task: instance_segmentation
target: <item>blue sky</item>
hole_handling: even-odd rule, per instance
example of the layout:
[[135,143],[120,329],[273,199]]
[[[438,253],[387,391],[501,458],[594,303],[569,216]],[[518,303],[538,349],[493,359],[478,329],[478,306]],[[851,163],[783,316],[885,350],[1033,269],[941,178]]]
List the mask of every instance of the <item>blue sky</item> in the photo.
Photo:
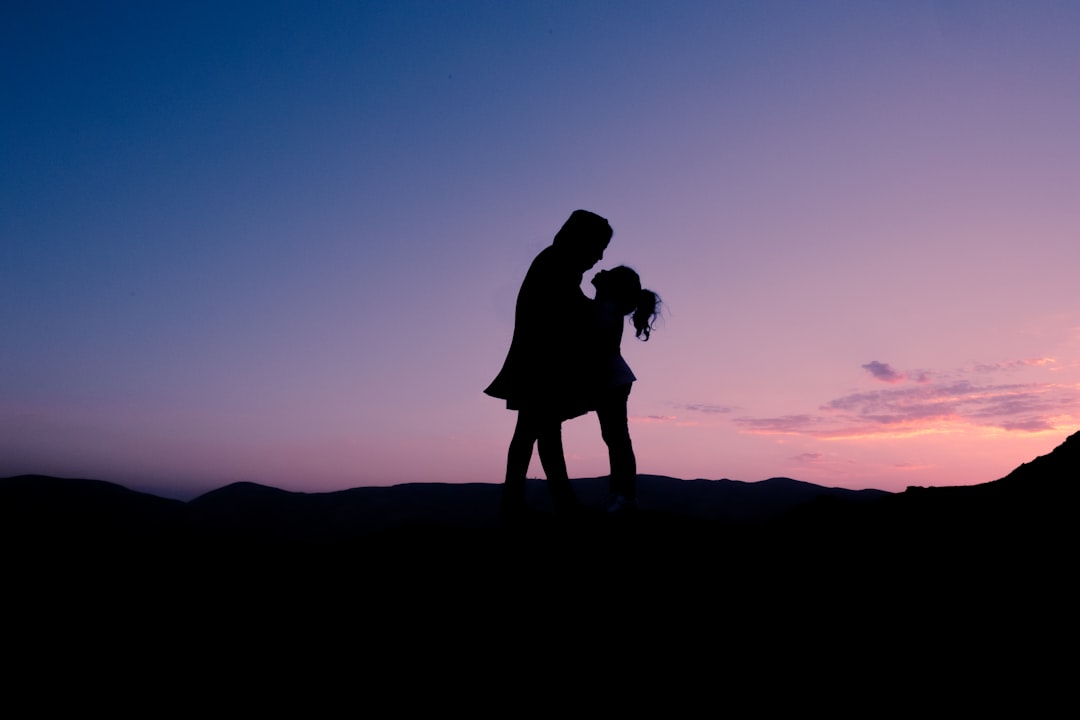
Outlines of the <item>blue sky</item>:
[[[513,298],[527,265],[573,209],[586,208],[610,218],[616,236],[599,268],[630,263],[665,300],[665,316],[654,339],[625,347],[638,379],[630,405],[641,472],[754,481],[781,475],[829,485],[891,488],[994,480],[1080,429],[1080,318],[1074,296],[1078,248],[1080,6],[1066,2],[913,2],[900,3],[692,2],[481,3],[25,3],[0,10],[0,76],[8,108],[0,122],[0,476],[31,472],[106,479],[184,497],[239,479],[307,491],[415,481],[499,482],[514,416],[480,392],[500,366],[512,328]],[[565,428],[571,475],[607,473],[595,418],[582,418]]]

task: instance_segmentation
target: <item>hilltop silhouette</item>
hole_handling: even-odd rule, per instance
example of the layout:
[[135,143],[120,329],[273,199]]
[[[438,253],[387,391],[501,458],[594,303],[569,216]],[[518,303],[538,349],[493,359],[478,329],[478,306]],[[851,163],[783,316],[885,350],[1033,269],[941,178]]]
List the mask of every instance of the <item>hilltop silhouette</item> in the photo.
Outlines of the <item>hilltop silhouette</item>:
[[[424,483],[323,493],[295,493],[250,483],[232,484],[185,503],[134,491],[104,481],[25,476],[0,480],[0,533],[6,549],[9,617],[23,619],[13,630],[12,645],[108,647],[170,667],[190,651],[209,663],[226,661],[207,648],[228,648],[228,663],[333,659],[346,649],[400,668],[422,661],[456,668],[470,647],[487,659],[532,658],[576,648],[611,662],[670,660],[657,674],[703,655],[703,667],[792,667],[851,673],[882,672],[915,663],[921,672],[950,673],[956,666],[1003,668],[1062,632],[1072,617],[1075,488],[1080,470],[1079,432],[1052,451],[988,483],[963,487],[911,488],[899,493],[836,490],[782,478],[750,483],[642,476],[641,509],[632,519],[599,515],[577,525],[560,524],[546,511],[535,525],[511,530],[497,525],[498,485]],[[575,481],[585,502],[605,491],[604,477]],[[530,488],[538,500],[546,496],[540,480]]]
[[[186,502],[166,499],[99,480],[78,480],[31,475],[0,480],[0,491],[5,499],[7,533],[21,531],[39,537],[117,538],[123,536],[164,539],[172,531],[189,538],[203,533],[217,538],[334,541],[357,539],[385,532],[491,530],[501,527],[497,511],[500,486],[488,483],[409,483],[387,487],[366,487],[319,493],[292,492],[249,482],[236,482]],[[725,480],[681,480],[667,476],[641,475],[641,482],[647,502],[642,525],[656,520],[658,516],[670,514],[672,523],[683,517],[689,525],[707,522],[744,527],[783,515],[812,500],[825,497],[862,505],[889,495],[886,491],[828,488],[783,477],[757,482]],[[599,507],[607,492],[607,478],[586,478],[573,481],[577,492],[587,504]],[[553,511],[543,480],[529,480],[527,492],[541,517]]]
[[[405,546],[414,535],[421,543],[440,535],[442,542],[507,534],[498,517],[499,485],[484,483],[417,483],[317,493],[292,492],[249,482],[234,483],[185,502],[134,491],[107,481],[29,475],[0,479],[0,525],[8,542],[31,543],[40,549],[65,545],[87,547],[99,542],[144,547],[238,542],[315,543],[324,547],[338,543],[363,543],[391,537]],[[805,547],[856,531],[873,544],[901,546],[981,534],[983,543],[1010,533],[1042,537],[1064,532],[1071,524],[1064,514],[1071,506],[1080,465],[1080,436],[1077,432],[1050,453],[1019,466],[1005,477],[972,486],[910,487],[902,493],[831,488],[786,478],[749,482],[729,480],[684,480],[658,475],[641,475],[642,511],[629,521],[606,518],[599,513],[573,529],[555,522],[543,480],[530,480],[528,492],[541,520],[515,536],[552,534],[551,541],[571,535],[577,543],[590,533],[648,533],[663,527],[663,537],[708,533],[782,542],[795,533]],[[599,507],[607,491],[606,478],[575,479],[575,490],[586,504]]]

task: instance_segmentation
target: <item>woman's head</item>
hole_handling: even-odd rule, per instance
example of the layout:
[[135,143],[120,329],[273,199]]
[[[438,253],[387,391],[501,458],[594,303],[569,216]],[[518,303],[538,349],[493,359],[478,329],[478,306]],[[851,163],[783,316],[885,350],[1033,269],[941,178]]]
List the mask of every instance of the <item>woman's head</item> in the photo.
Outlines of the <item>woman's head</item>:
[[619,266],[610,270],[603,270],[596,274],[591,281],[596,289],[596,299],[614,303],[621,315],[632,315],[637,337],[643,340],[648,340],[655,320],[658,316],[661,301],[658,295],[650,290],[642,288],[638,273],[628,266]]
[[616,304],[622,314],[627,314],[632,311],[636,303],[638,294],[641,289],[640,279],[637,272],[626,266],[620,266],[607,270],[602,270],[594,276],[591,282],[596,289],[596,297]]

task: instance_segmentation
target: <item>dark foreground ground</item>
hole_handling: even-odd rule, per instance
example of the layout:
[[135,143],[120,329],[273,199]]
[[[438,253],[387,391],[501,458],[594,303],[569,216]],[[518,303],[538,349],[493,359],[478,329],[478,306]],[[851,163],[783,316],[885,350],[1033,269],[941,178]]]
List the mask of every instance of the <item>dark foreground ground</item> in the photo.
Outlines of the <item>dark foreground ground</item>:
[[1022,699],[1032,712],[1071,686],[1070,661],[1076,627],[1076,523],[1074,517],[1078,435],[1054,451],[996,482],[967,488],[912,489],[865,504],[826,498],[753,523],[735,523],[648,510],[626,518],[597,514],[565,523],[546,513],[527,525],[446,526],[414,524],[349,538],[310,538],[170,524],[167,514],[134,524],[67,523],[63,511],[7,505],[4,518],[5,648],[13,664],[8,687],[52,679],[94,678],[89,691],[98,704],[106,686],[128,699],[131,687],[153,688],[157,701],[215,687],[249,710],[297,687],[301,678],[327,684],[326,693],[309,696],[308,717],[325,697],[351,695],[357,709],[390,693],[395,715],[435,705],[503,714],[568,707],[566,697],[600,710],[658,701],[668,714],[689,714],[704,698],[776,709],[798,697],[805,707],[840,707],[868,694],[866,714],[912,707],[935,696],[955,710]]

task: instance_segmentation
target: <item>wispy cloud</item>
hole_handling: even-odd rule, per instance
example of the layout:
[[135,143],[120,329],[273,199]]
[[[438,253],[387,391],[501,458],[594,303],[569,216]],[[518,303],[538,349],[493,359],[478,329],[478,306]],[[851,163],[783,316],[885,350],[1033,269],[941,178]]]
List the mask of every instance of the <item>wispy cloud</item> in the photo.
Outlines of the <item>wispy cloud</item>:
[[689,403],[681,406],[682,408],[690,411],[708,414],[727,414],[733,412],[736,408],[731,406],[703,403]]
[[631,422],[638,423],[652,424],[677,422],[677,418],[674,416],[648,415],[650,416],[632,416],[627,419]]
[[975,363],[974,370],[980,373],[989,373],[1007,371],[1013,371],[1030,367],[1040,367],[1054,365],[1057,359],[1048,357],[1042,357],[1040,358],[1032,358],[991,363]]
[[895,463],[890,466],[896,470],[908,472],[917,472],[925,470],[932,469],[934,466],[930,464],[925,464],[904,462],[902,463]]
[[826,422],[826,418],[807,414],[800,414],[775,417],[760,418],[748,417],[735,418],[733,423],[752,432],[771,433],[814,434],[814,428]]
[[1034,418],[1029,420],[1011,421],[1006,420],[1001,423],[1001,427],[1006,430],[1015,430],[1033,432],[1045,431],[1054,429],[1054,425],[1044,419]]
[[906,375],[895,370],[887,363],[883,363],[876,361],[872,361],[861,366],[878,380],[888,383],[895,383],[900,382],[906,379]]
[[[768,417],[744,416],[733,418],[733,422],[745,432],[753,434],[785,434],[824,438],[844,438],[878,436],[900,436],[953,431],[972,426],[995,428],[1008,431],[1039,432],[1080,424],[1080,383],[1032,382],[995,383],[991,381],[975,382],[965,379],[952,379],[934,382],[928,372],[902,372],[885,363],[875,361],[861,366],[878,380],[890,384],[888,388],[852,393],[827,401],[814,412]],[[1055,362],[1051,357],[974,365],[979,373],[1007,372],[1028,368],[1050,371]],[[945,379],[964,375],[961,371],[939,374]]]

